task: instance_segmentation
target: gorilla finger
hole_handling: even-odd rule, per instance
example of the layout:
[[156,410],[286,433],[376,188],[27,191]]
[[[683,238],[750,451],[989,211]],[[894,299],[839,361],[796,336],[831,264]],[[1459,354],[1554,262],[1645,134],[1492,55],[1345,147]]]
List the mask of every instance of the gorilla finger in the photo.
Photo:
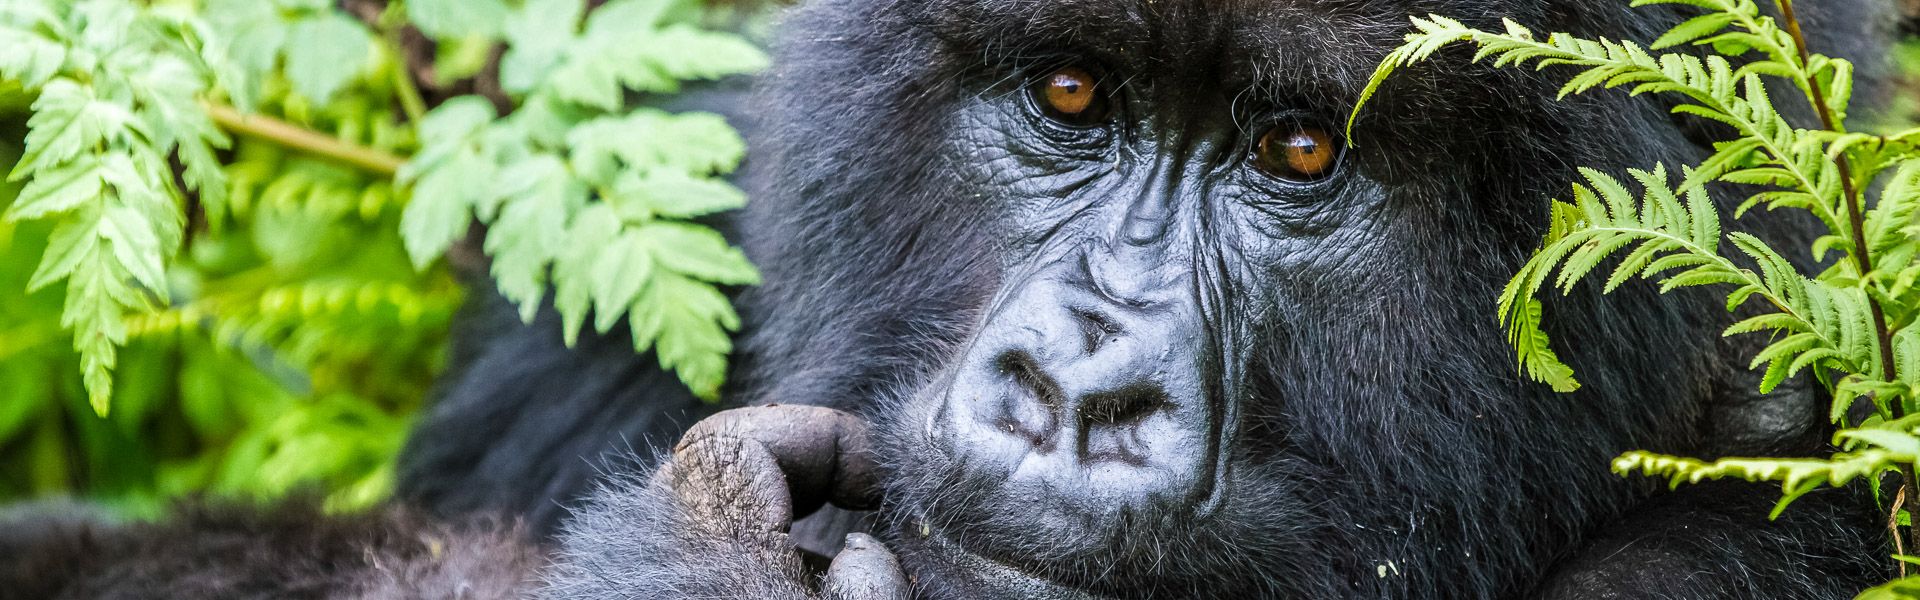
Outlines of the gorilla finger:
[[865,534],[853,533],[847,536],[845,547],[832,561],[825,576],[825,588],[828,600],[894,600],[908,598],[908,583],[894,555],[879,541]]
[[667,486],[685,508],[691,524],[710,534],[734,539],[782,543],[793,514],[786,480],[773,454],[758,441],[729,436],[705,436],[679,445],[671,458],[654,476],[655,484]]
[[881,500],[877,469],[873,460],[868,426],[861,418],[850,413],[822,407],[795,405],[770,405],[727,410],[696,423],[681,440],[682,447],[708,437],[723,436],[751,439],[764,444],[777,460],[791,488],[796,515],[809,513],[828,500],[841,508],[860,510],[876,508]]

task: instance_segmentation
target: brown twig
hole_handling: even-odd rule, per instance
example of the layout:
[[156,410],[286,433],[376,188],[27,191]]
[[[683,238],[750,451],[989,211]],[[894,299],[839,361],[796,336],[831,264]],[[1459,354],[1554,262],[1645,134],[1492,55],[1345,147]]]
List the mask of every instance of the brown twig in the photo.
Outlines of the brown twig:
[[222,128],[234,133],[266,139],[287,147],[340,162],[385,176],[393,176],[405,162],[406,158],[379,149],[346,142],[338,138],[263,115],[245,114],[230,106],[208,103],[205,107],[213,121]]
[[[1889,513],[1888,529],[1895,532],[1899,531],[1899,516],[1904,508],[1907,489],[1903,485],[1898,492]],[[1902,537],[1896,534],[1892,536],[1896,551],[1896,555],[1905,555],[1906,553]],[[1905,561],[1895,560],[1899,578],[1907,578],[1907,566]]]

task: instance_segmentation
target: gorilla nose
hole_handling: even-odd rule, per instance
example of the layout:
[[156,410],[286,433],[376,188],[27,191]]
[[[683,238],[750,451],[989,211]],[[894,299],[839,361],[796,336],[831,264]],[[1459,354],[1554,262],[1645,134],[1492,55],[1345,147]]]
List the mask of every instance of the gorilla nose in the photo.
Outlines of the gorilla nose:
[[1093,439],[1106,430],[1129,429],[1170,404],[1166,390],[1159,382],[1147,379],[1119,382],[1113,389],[1084,392],[1072,398],[1031,353],[1023,350],[1008,350],[1000,353],[993,365],[1005,379],[1000,401],[1002,405],[999,425],[1042,451],[1051,451],[1062,436],[1071,437],[1083,447],[1077,448],[1087,460],[1117,459],[1127,462],[1141,462],[1137,457],[1128,457],[1126,447],[1113,448],[1118,454],[1096,451],[1092,446],[1108,446]]
[[1062,303],[1062,296],[1077,296],[1058,287],[1011,300],[984,323],[950,388],[943,412],[948,443],[973,467],[1004,476],[1007,483],[1080,504],[1122,508],[1146,501],[1177,503],[1204,487],[1200,481],[1209,477],[1218,429],[1202,383],[1201,338],[1194,310],[1175,306],[1120,306],[1098,302],[1097,296],[1079,294],[1085,304]]

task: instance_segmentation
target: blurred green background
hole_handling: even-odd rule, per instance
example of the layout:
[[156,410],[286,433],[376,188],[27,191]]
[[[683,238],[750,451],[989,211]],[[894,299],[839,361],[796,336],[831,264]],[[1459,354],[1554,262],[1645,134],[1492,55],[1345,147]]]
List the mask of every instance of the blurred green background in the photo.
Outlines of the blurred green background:
[[[340,504],[365,504],[388,493],[392,459],[441,362],[448,324],[463,294],[442,266],[416,273],[396,234],[399,205],[391,181],[255,140],[239,137],[230,152],[231,218],[216,229],[193,215],[183,250],[166,274],[173,302],[150,314],[128,317],[129,342],[120,356],[111,411],[102,419],[89,406],[76,355],[61,324],[64,286],[49,286],[29,295],[26,286],[47,244],[52,225],[43,221],[0,221],[0,497],[78,494],[135,511],[150,511],[165,497],[197,491],[275,495],[301,484],[318,485]],[[268,84],[262,110],[377,147],[404,150],[413,142],[386,109],[389,77],[369,72],[324,107],[303,106],[286,93],[284,81]],[[10,170],[22,151],[30,97],[0,93],[0,162]],[[0,185],[0,209],[11,203],[22,183]]]
[[[0,174],[0,253],[0,501],[76,495],[132,515],[152,514],[173,497],[198,493],[269,498],[298,489],[317,490],[334,509],[368,505],[390,494],[394,458],[445,357],[449,325],[464,296],[446,261],[408,247],[400,231],[411,191],[394,178],[399,162],[430,145],[432,109],[453,98],[478,98],[503,116],[477,121],[488,140],[445,137],[441,145],[493,143],[515,158],[580,159],[571,127],[614,122],[674,93],[680,81],[733,75],[765,62],[741,32],[764,29],[765,14],[738,3],[710,5],[698,0],[342,0],[0,0],[0,97]],[[158,165],[172,164],[171,201],[155,220],[185,219],[178,251],[163,247],[151,258],[165,261],[164,294],[142,287],[138,298],[89,299],[116,313],[125,329],[104,417],[92,406],[76,346],[68,286],[58,281],[28,292],[59,225],[80,217],[8,214],[29,182],[56,169],[14,168],[26,151],[60,145],[53,135],[77,135],[80,159],[159,148]],[[175,154],[154,122],[203,122],[210,115],[233,140],[214,157],[224,175],[224,200],[196,191],[185,147]],[[123,131],[82,121],[55,122],[79,110],[45,101],[49,72],[97,95],[87,108],[134,115]],[[160,62],[211,81],[170,107],[154,80],[113,88],[114,67],[140,77]],[[736,193],[722,183],[701,184],[739,159],[722,156],[675,180],[725,201]],[[603,173],[632,178],[633,152],[702,141],[665,139],[650,147],[612,148],[594,164]],[[656,199],[655,211],[600,228],[636,227],[695,210]],[[216,113],[238,106],[283,132],[243,132]],[[469,236],[450,253],[484,271],[479,236]],[[588,201],[577,163],[556,174]],[[511,214],[515,197],[468,199]],[[369,162],[328,158],[328,148],[373,157]],[[694,273],[679,275],[682,289],[707,289]],[[467,210],[456,205],[451,225],[465,231]],[[129,203],[109,192],[88,202]],[[721,125],[722,149],[739,141]],[[529,263],[543,273],[555,256]],[[702,207],[727,208],[709,196]]]

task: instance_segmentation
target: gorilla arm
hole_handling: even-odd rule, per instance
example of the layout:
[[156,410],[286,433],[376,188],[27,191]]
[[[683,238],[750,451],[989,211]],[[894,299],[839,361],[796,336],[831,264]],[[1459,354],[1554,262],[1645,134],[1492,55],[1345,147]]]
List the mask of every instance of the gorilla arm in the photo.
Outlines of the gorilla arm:
[[1581,551],[1557,564],[1530,598],[1553,600],[1598,600],[1654,598],[1713,599],[1794,598],[1850,598],[1860,590],[1853,583],[1890,577],[1883,553],[1871,551],[1886,545],[1881,524],[1875,524],[1872,495],[1858,489],[1822,489],[1802,497],[1771,522],[1766,516],[1778,496],[1777,488],[1733,481],[1702,484],[1659,496],[1602,527],[1582,547]]
[[616,597],[877,600],[906,597],[908,585],[892,554],[877,541],[862,534],[850,534],[846,549],[834,558],[817,591],[788,532],[794,516],[809,513],[828,502],[845,509],[870,509],[878,506],[879,490],[865,423],[853,415],[824,408],[804,406],[767,406],[724,411],[695,425],[652,477],[611,483],[599,490],[571,521],[560,538],[562,546],[541,597],[555,599]]

